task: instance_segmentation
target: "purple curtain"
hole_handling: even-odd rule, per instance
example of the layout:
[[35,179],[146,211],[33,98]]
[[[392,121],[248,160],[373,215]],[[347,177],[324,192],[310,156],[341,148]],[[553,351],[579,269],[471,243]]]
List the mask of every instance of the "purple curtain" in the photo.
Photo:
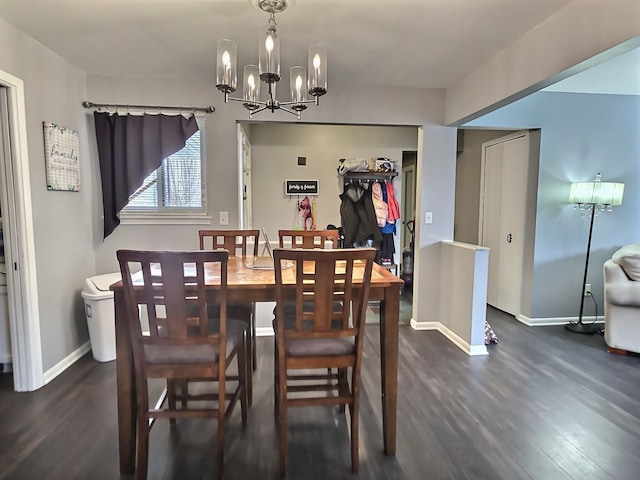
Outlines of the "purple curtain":
[[163,159],[183,148],[186,142],[198,129],[194,114],[189,118],[179,115],[174,116],[164,115],[121,115],[102,112],[94,112],[95,125],[102,186],[104,221],[104,239],[121,223],[117,214],[127,205],[129,198],[142,184],[145,178],[161,166]]

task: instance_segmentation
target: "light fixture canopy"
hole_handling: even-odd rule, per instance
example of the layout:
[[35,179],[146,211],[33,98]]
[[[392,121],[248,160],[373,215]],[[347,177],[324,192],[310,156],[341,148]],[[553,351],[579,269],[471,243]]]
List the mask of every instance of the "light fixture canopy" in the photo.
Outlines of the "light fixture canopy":
[[[319,104],[319,97],[327,93],[327,50],[319,45],[314,45],[308,49],[308,72],[303,66],[293,66],[289,73],[291,101],[282,102],[276,99],[276,84],[281,80],[280,65],[280,38],[276,28],[275,13],[280,13],[286,9],[288,0],[258,0],[257,4],[260,9],[270,14],[269,24],[261,29],[259,40],[259,58],[258,65],[248,65],[244,67],[243,88],[242,98],[233,98],[228,95],[236,91],[237,75],[237,48],[235,43],[228,39],[217,40],[217,49],[216,88],[224,94],[225,104],[229,101],[240,101],[249,112],[249,116],[268,109],[273,113],[278,109],[296,115],[298,119],[309,103]],[[260,82],[266,83],[268,90],[268,98],[264,101],[260,99]],[[309,99],[308,94],[314,98]]]

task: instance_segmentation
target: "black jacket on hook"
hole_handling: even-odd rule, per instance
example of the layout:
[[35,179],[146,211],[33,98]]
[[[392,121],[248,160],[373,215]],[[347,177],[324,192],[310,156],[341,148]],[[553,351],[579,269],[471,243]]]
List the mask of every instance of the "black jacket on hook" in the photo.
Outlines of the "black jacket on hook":
[[377,224],[376,219],[374,206],[370,189],[365,189],[356,183],[350,183],[345,185],[343,193],[340,195],[341,203],[340,210],[342,225],[344,232],[344,245],[346,249],[354,246],[354,244],[361,245],[365,243],[369,238],[373,239],[373,247],[380,251],[382,240],[382,234]]

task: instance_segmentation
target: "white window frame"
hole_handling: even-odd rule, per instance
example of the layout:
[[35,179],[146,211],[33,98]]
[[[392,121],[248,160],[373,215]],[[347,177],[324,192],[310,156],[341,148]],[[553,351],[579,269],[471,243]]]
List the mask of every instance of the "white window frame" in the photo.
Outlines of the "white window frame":
[[200,130],[200,144],[201,174],[202,196],[203,206],[199,209],[174,207],[158,207],[136,208],[126,207],[118,214],[122,224],[210,224],[211,218],[208,214],[206,159],[206,136],[205,115],[196,115],[196,119]]

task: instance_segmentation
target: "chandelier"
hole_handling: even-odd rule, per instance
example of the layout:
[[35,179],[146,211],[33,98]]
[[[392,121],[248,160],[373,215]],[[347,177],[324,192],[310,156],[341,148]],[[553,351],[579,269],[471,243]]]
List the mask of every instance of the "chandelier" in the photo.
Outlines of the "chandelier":
[[[307,78],[307,70],[301,66],[290,67],[290,83],[291,101],[280,101],[276,99],[276,84],[281,80],[280,71],[280,39],[276,28],[275,13],[280,13],[286,9],[288,0],[258,0],[258,8],[270,14],[269,24],[260,31],[259,42],[259,65],[244,65],[242,98],[233,98],[228,95],[236,91],[237,83],[237,45],[229,39],[222,39],[217,41],[217,55],[216,88],[223,93],[225,104],[230,100],[242,102],[243,106],[249,111],[249,117],[264,110],[270,110],[273,114],[277,109],[295,115],[300,119],[300,113],[307,108],[307,104],[312,103],[319,106],[319,97],[327,93],[327,54],[325,49],[319,45],[312,45],[308,51],[308,68],[309,74]],[[261,100],[260,90],[261,82],[265,83],[268,89],[268,96],[266,100]]]

